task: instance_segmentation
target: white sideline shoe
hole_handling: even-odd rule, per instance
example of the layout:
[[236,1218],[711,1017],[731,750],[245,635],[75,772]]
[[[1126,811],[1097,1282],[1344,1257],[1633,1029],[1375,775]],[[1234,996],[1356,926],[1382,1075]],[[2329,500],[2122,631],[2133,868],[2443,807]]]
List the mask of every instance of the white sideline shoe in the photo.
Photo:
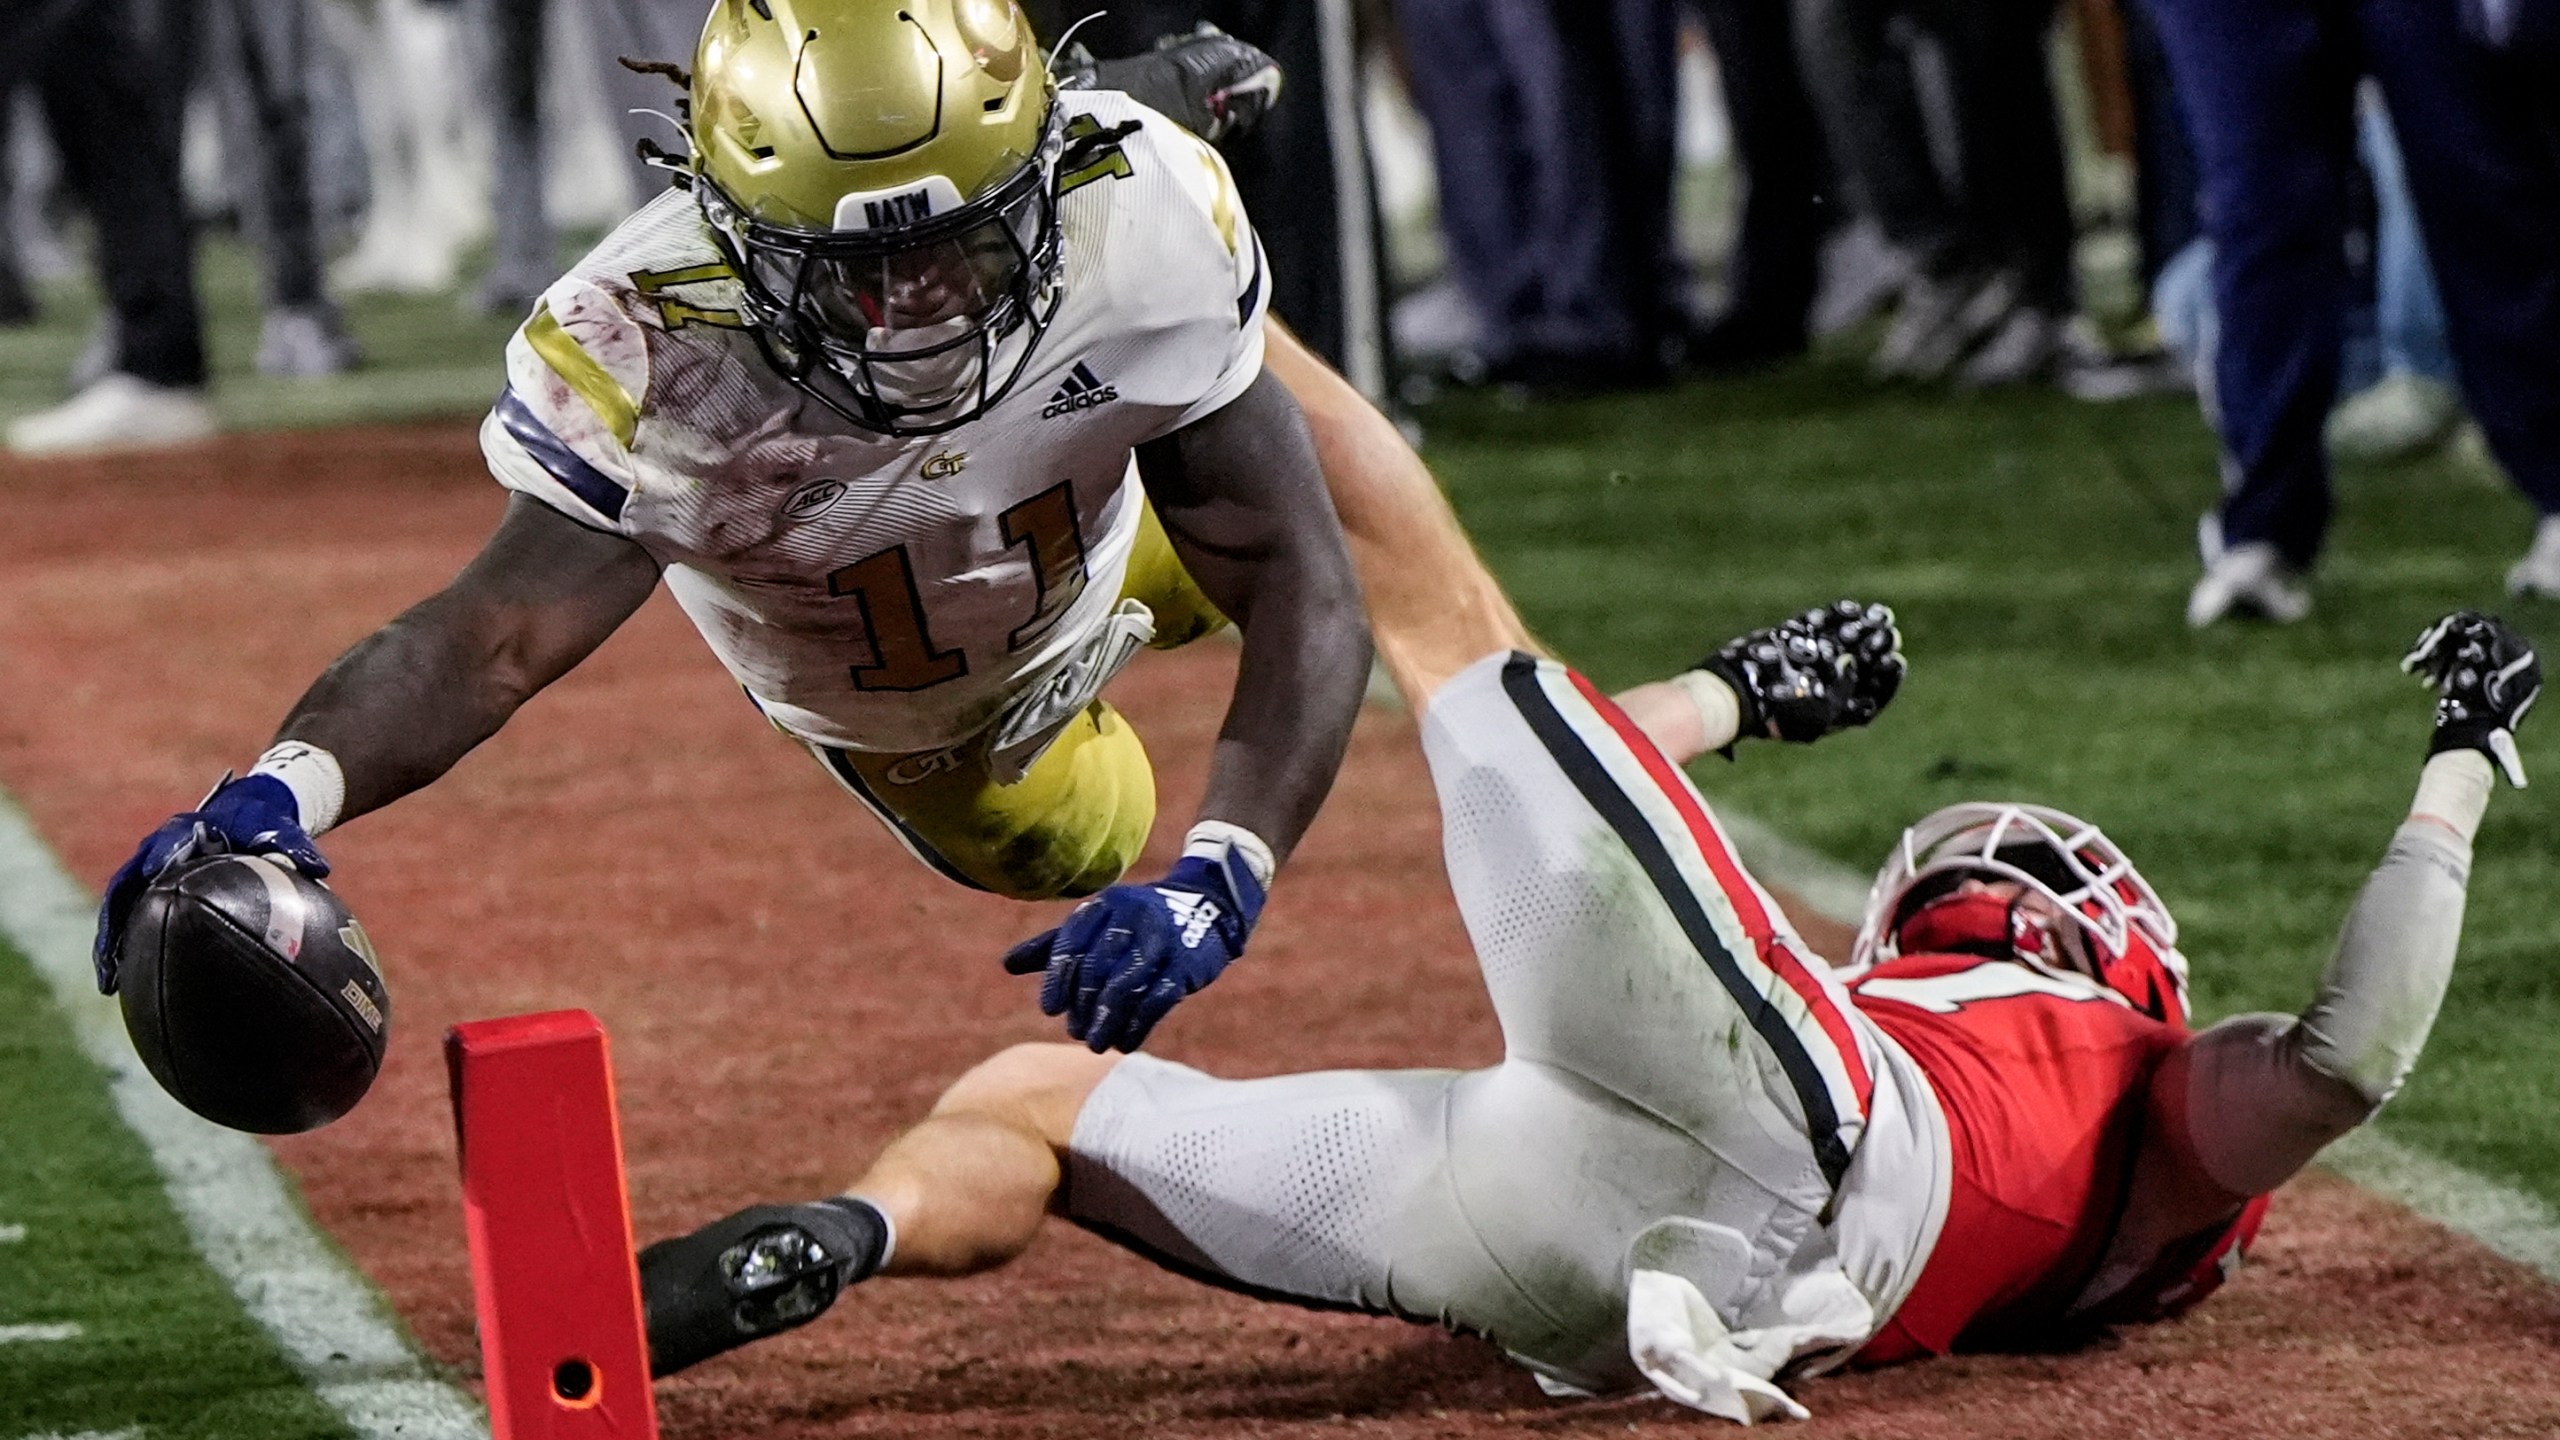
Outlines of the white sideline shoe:
[[8,429],[8,447],[18,454],[32,456],[81,454],[180,445],[207,439],[217,433],[217,421],[201,390],[161,386],[117,371],[99,379],[62,404],[14,422]]
[[334,307],[324,304],[273,308],[264,315],[255,366],[261,375],[280,379],[306,379],[340,375],[361,365],[361,352]]
[[2533,542],[2527,553],[2507,574],[2506,583],[2510,594],[2523,598],[2560,599],[2560,516],[2544,516],[2540,522]]
[[1982,338],[2001,326],[2016,307],[2015,280],[2003,271],[1984,278],[1931,279],[1915,276],[1904,288],[1894,320],[1870,360],[1870,372],[1877,380],[1931,382],[1942,379]]
[[2447,441],[2464,418],[2460,401],[2447,385],[2412,373],[2395,372],[2339,404],[2326,422],[2326,439],[2330,449],[2341,457],[2377,462],[2399,460],[2430,452]]
[[2203,629],[2233,615],[2253,616],[2284,625],[2297,622],[2308,616],[2312,602],[2299,577],[2269,542],[2257,541],[2226,548],[2213,555],[2191,593],[2186,618],[2192,628]]

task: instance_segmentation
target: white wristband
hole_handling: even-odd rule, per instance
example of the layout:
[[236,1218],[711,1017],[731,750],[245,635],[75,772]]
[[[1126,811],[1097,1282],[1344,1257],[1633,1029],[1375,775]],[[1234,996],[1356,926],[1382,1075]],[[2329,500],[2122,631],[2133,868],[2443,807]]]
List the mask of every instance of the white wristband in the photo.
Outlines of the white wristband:
[[343,771],[336,757],[326,750],[297,740],[276,744],[261,756],[249,773],[271,776],[283,782],[294,794],[303,830],[315,837],[335,825],[346,797]]
[[1268,890],[1276,870],[1276,861],[1268,844],[1248,829],[1226,822],[1204,819],[1187,833],[1184,856],[1216,860],[1222,851],[1230,848],[1241,858],[1258,883]]
[[1720,750],[1739,738],[1741,711],[1739,698],[1727,681],[1709,671],[1692,669],[1671,677],[1669,683],[1689,699],[1698,712],[1705,734],[1702,750]]

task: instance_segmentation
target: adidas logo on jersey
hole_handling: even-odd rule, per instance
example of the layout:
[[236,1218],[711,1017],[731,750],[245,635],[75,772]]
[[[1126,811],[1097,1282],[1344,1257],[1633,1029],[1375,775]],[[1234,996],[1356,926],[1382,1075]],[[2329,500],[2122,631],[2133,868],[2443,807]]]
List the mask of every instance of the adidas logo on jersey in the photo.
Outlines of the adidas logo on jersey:
[[1080,361],[1074,365],[1069,375],[1053,394],[1042,413],[1042,418],[1047,419],[1075,413],[1119,400],[1120,396],[1116,387],[1103,383],[1084,362]]

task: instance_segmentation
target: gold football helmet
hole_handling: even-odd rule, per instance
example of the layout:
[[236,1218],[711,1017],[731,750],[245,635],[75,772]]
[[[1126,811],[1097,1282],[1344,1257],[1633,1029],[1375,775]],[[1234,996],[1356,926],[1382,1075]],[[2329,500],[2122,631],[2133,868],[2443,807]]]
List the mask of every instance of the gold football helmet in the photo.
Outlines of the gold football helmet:
[[940,433],[985,413],[1018,381],[1057,307],[1060,239],[1054,177],[1061,145],[1053,80],[1015,0],[718,0],[698,48],[690,95],[691,187],[725,256],[742,280],[751,327],[774,368],[858,426],[896,435]]

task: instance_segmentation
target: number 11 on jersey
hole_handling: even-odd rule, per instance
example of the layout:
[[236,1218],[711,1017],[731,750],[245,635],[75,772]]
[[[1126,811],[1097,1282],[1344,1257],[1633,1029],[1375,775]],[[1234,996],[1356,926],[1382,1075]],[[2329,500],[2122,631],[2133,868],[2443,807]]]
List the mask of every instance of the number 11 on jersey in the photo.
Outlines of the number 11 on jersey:
[[[902,545],[873,554],[828,575],[829,594],[856,601],[873,648],[872,661],[849,667],[856,690],[901,692],[920,690],[967,674],[968,662],[963,650],[937,648],[930,635],[909,550]],[[1032,615],[1008,635],[1007,646],[1018,650],[1036,641],[1082,595],[1088,575],[1087,558],[1069,484],[1062,482],[1000,513],[1000,532],[1008,548],[1029,546],[1036,594]]]

